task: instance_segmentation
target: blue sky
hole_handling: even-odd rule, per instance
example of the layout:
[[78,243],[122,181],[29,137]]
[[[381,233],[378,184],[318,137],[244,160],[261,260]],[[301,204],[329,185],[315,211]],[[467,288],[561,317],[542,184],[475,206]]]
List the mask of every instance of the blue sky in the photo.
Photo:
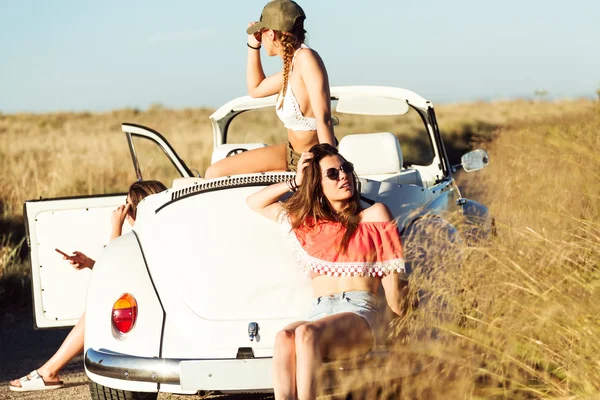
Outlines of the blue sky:
[[[233,98],[245,94],[246,27],[249,22],[258,19],[266,0],[195,1],[117,0],[0,0],[0,113],[78,110],[101,111],[125,107],[146,108],[154,102],[175,108],[208,106],[216,107]],[[592,97],[600,86],[600,0],[574,0],[570,2],[551,0],[505,0],[496,2],[476,0],[299,0],[307,15],[306,28],[309,33],[309,45],[317,50],[325,61],[332,85],[372,84],[406,87],[437,103],[533,96],[534,90],[546,90],[552,98],[587,96]],[[263,52],[266,73],[276,72],[282,63],[279,59],[267,59]]]

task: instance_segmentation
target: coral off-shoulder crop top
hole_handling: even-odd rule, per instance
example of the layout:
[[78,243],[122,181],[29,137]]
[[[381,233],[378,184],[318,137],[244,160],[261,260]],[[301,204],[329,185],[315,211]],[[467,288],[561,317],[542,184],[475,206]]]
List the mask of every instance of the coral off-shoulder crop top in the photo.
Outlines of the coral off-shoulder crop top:
[[331,221],[319,222],[310,227],[303,227],[292,229],[289,215],[283,208],[277,218],[293,245],[297,257],[297,261],[307,275],[312,278],[319,275],[324,275],[341,277],[348,276],[359,276],[382,277],[392,272],[405,273],[401,242],[396,224],[392,222],[361,222],[355,234],[351,237],[346,254],[338,249],[345,230],[340,223]]

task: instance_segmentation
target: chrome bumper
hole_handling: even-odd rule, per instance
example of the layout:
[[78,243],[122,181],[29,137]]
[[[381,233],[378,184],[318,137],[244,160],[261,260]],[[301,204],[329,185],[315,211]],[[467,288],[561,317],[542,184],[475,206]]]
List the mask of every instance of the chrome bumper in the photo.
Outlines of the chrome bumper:
[[116,379],[122,381],[179,385],[182,390],[223,390],[238,391],[251,390],[268,391],[272,387],[271,376],[272,359],[268,357],[237,359],[168,359],[141,357],[111,352],[107,350],[100,350],[88,349],[85,354],[85,365],[86,371],[101,377]]
[[172,384],[180,384],[180,364],[183,359],[167,359],[140,357],[88,349],[85,354],[84,364],[86,369],[95,374],[105,377],[117,379],[144,382]]
[[[133,356],[102,350],[87,349],[84,361],[87,371],[99,376],[124,381],[180,385],[181,389],[186,391],[202,390],[253,391],[268,392],[272,391],[271,372],[272,358],[232,359],[164,359]],[[326,362],[323,389],[329,389],[339,386],[339,370],[348,379],[368,372],[370,376],[381,376],[384,380],[409,376],[419,372],[421,368],[406,362],[395,363],[386,350],[381,351],[375,350],[368,354],[353,360]],[[393,372],[390,372],[390,362],[394,364]]]

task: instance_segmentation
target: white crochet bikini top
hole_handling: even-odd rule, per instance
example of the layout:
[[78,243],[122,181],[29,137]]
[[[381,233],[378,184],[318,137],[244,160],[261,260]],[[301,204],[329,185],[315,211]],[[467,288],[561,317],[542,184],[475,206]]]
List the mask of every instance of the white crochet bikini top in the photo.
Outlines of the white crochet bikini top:
[[[296,50],[290,68],[288,79],[288,84],[286,89],[286,93],[282,100],[280,95],[276,106],[276,112],[281,121],[283,122],[285,127],[294,131],[313,131],[317,129],[316,119],[305,117],[302,113],[297,100],[291,88],[291,76],[293,68],[293,64],[296,56],[299,51],[304,48],[308,48],[308,46],[302,44],[300,48]],[[281,108],[279,107],[282,101],[283,103]]]

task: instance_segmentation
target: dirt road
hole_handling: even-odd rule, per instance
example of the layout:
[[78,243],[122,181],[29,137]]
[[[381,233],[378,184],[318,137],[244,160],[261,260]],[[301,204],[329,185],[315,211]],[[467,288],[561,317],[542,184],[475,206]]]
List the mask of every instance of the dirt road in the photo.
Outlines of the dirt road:
[[[34,330],[31,310],[8,314],[0,314],[0,399],[39,400],[45,399],[56,400],[70,399],[68,400],[89,400],[90,396],[88,387],[89,381],[83,370],[83,356],[77,357],[68,364],[63,371],[61,378],[65,383],[65,388],[57,390],[19,393],[10,391],[8,385],[10,381],[26,374],[40,366],[56,351],[68,333],[70,329],[43,330]],[[160,394],[158,400],[190,400],[198,397],[192,396],[181,396],[165,394]]]
[[78,357],[68,364],[64,371],[63,378],[69,387],[55,393],[46,392],[34,393],[15,393],[10,391],[8,387],[9,381],[22,376],[43,364],[54,352],[60,346],[70,329],[42,330],[34,330],[31,310],[0,315],[0,399],[89,399],[88,380],[83,372],[82,363],[82,356]]

